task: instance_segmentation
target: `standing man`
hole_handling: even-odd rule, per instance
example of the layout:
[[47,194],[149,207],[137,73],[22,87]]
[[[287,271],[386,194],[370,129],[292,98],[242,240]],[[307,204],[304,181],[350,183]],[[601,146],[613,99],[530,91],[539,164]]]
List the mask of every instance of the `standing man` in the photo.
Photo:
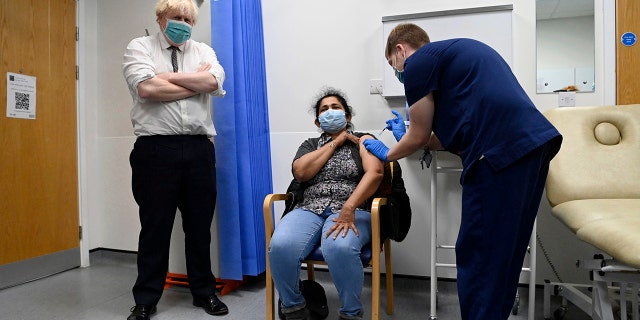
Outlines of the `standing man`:
[[159,0],[156,6],[156,18],[161,31],[154,35],[133,39],[126,48],[122,69],[133,100],[131,119],[137,139],[130,156],[133,195],[138,205],[141,225],[137,258],[138,276],[133,289],[135,304],[127,320],[148,320],[156,311],[156,306],[162,294],[168,269],[170,239],[177,208],[181,211],[185,238],[185,249],[188,280],[194,306],[201,307],[211,315],[228,314],[227,306],[215,296],[216,280],[211,270],[210,251],[211,234],[210,230],[216,203],[216,179],[214,146],[211,139],[215,134],[212,118],[211,96],[224,96],[222,85],[226,76],[211,46],[190,39],[191,31],[197,20],[198,9],[192,0]]
[[460,230],[456,245],[457,283],[462,319],[494,320],[507,319],[515,299],[519,276],[547,176],[549,162],[559,150],[562,138],[559,133],[536,108],[519,84],[508,65],[496,51],[481,42],[469,39],[452,39],[431,43],[426,32],[415,24],[400,24],[390,32],[387,42],[385,56],[400,81],[404,83],[406,97],[409,105],[410,125],[405,135],[404,120],[398,115],[386,122],[399,142],[389,150],[380,140],[364,140],[365,147],[383,161],[390,161],[405,157],[422,148],[445,149],[460,156],[462,160],[462,213]]

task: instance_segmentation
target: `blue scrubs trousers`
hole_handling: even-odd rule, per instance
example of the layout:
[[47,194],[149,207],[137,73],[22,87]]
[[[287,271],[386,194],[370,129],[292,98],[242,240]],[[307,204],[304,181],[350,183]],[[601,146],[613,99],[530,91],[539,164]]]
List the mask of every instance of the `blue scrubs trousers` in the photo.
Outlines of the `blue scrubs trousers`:
[[470,169],[463,183],[461,225],[456,245],[457,283],[462,319],[494,320],[507,319],[515,299],[521,269],[545,184],[550,161],[558,150],[559,144],[555,139],[529,153],[511,165],[496,173],[485,159],[478,160]]

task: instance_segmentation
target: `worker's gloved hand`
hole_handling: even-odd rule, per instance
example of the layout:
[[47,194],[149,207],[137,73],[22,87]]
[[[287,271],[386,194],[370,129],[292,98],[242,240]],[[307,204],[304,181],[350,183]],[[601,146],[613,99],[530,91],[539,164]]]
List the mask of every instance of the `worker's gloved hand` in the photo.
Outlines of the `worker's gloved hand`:
[[389,149],[384,143],[378,140],[372,139],[364,139],[363,143],[366,149],[378,158],[383,161],[387,161],[387,156]]
[[392,113],[397,117],[393,118],[386,121],[387,124],[386,129],[391,130],[396,140],[396,141],[400,141],[406,132],[405,122],[404,121],[402,116],[397,111],[393,110],[392,109]]

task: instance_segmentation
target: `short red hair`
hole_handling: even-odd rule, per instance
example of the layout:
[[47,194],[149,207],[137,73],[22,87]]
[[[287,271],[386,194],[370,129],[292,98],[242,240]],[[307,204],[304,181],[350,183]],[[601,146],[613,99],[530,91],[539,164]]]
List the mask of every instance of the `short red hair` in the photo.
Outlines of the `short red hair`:
[[427,34],[423,29],[416,25],[411,23],[402,23],[395,27],[390,33],[387,39],[385,58],[389,58],[395,51],[396,44],[403,44],[407,45],[413,49],[417,49],[430,42],[429,36]]

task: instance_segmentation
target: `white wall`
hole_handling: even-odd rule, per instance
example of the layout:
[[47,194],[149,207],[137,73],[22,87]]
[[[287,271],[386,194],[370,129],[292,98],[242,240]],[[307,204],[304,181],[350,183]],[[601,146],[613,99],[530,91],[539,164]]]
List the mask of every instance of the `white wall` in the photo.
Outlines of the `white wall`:
[[[262,1],[274,187],[275,192],[285,191],[290,179],[290,162],[298,146],[304,138],[318,135],[309,111],[314,96],[323,85],[330,85],[344,90],[355,110],[354,122],[357,130],[378,133],[391,115],[390,109],[404,106],[403,100],[386,100],[381,95],[369,94],[369,79],[382,79],[384,65],[383,60],[382,16],[509,4],[513,4],[513,70],[528,94],[543,111],[557,106],[556,95],[536,95],[535,1],[461,0],[444,1],[428,0],[315,1],[269,0]],[[84,110],[86,128],[83,134],[87,187],[85,191],[87,202],[82,223],[88,226],[88,248],[104,247],[136,251],[138,227],[137,208],[131,196],[128,157],[134,140],[129,119],[131,100],[120,70],[122,53],[127,42],[132,38],[143,34],[145,27],[152,33],[157,30],[153,14],[153,0],[113,0],[109,1],[85,0],[80,12],[81,34],[80,60],[87,64],[81,67],[80,108]],[[412,229],[405,242],[393,244],[394,272],[401,274],[427,276],[429,272],[429,224],[428,220],[430,175],[428,170],[421,170],[416,154],[401,161],[414,212]],[[565,280],[587,279],[574,271],[574,259],[590,253],[591,249],[581,243],[552,217],[544,198],[539,215],[538,230],[551,257]],[[443,242],[455,242],[460,205],[458,176],[454,175],[440,178],[442,214],[438,224]],[[604,83],[606,70],[611,70],[611,53],[604,45],[605,34],[604,14],[614,10],[605,8],[602,0],[596,0],[596,83]],[[607,87],[597,86],[596,92],[577,94],[577,105],[613,104],[611,86]],[[208,21],[210,0],[204,0],[194,38],[209,42]],[[555,280],[543,256],[538,253],[538,282],[546,278]],[[391,145],[394,139],[386,132],[381,139]],[[442,275],[450,278],[454,275],[448,271]]]

